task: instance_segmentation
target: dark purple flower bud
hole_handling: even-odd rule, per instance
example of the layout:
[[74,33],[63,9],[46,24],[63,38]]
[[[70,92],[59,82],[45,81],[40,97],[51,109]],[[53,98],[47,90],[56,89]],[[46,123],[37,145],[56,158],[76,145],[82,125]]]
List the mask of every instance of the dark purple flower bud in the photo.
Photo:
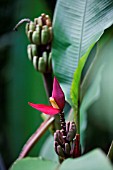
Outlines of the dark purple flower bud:
[[69,131],[67,133],[67,137],[66,138],[68,142],[69,140],[69,142],[73,140],[75,138],[76,132],[76,126],[74,122],[70,122]]
[[66,122],[66,132],[68,133],[69,132],[70,122],[68,122],[70,121]]
[[64,151],[63,150],[61,146],[59,144],[57,147],[57,152],[59,156],[64,157],[65,157]]
[[58,145],[63,145],[65,142],[65,140],[64,140],[62,132],[59,130],[57,130],[54,134],[54,140],[58,142],[60,144]]
[[69,156],[70,156],[70,152],[71,148],[69,143],[65,143],[65,154]]
[[54,148],[56,153],[58,154],[57,151],[58,142],[56,141],[54,141]]

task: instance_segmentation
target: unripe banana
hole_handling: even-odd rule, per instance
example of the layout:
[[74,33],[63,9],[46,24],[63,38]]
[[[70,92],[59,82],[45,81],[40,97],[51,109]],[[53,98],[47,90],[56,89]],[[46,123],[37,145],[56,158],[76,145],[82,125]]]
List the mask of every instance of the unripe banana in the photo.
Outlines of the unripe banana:
[[52,68],[52,53],[50,51],[48,58],[48,72],[51,72]]
[[45,13],[43,13],[41,14],[42,18],[45,18],[46,17]]
[[37,25],[36,26],[36,31],[41,32],[41,26]]
[[32,50],[31,47],[30,43],[27,47],[27,51],[29,60],[33,60]]
[[30,22],[29,25],[29,30],[35,31],[35,24],[32,22]]
[[47,72],[46,71],[46,64],[43,57],[39,57],[38,66],[38,70],[43,73]]
[[38,57],[37,56],[33,56],[33,65],[36,70],[38,70]]
[[32,42],[37,45],[40,45],[40,32],[38,31],[34,31],[32,35]]
[[37,26],[38,22],[38,18],[34,18],[34,24],[36,24]]
[[42,17],[41,15],[39,18],[38,16],[38,25],[42,27],[43,26]]
[[42,57],[43,57],[46,64],[47,66],[48,59],[47,52],[45,50],[42,55]]
[[32,36],[33,32],[34,31],[30,30],[27,32],[27,36],[31,43],[32,43]]
[[48,30],[48,26],[46,25],[45,25],[41,28],[44,30]]
[[32,56],[37,56],[38,55],[37,52],[37,46],[35,44],[31,44],[31,48]]
[[44,26],[41,32],[41,44],[45,45],[46,44],[47,44],[49,40],[50,34],[49,30],[47,26]]
[[49,40],[51,43],[53,36],[52,27],[49,27],[49,33],[50,35]]
[[49,16],[50,15],[46,15],[46,24],[49,28],[52,24],[51,25],[51,20]]
[[29,29],[29,23],[27,23],[25,29],[26,35],[28,33]]

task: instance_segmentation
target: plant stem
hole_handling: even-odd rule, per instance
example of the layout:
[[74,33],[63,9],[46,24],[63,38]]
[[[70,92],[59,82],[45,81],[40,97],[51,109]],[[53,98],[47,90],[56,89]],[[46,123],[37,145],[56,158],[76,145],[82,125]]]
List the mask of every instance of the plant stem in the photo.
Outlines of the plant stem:
[[52,93],[53,83],[52,73],[44,73],[43,75],[44,85],[46,90],[46,94],[47,92],[48,97],[51,97]]
[[44,121],[36,131],[28,140],[24,146],[18,158],[19,159],[21,159],[25,157],[34,145],[41,137],[47,130],[49,126],[53,123],[54,119],[55,118],[50,116],[47,120]]
[[[80,113],[80,110],[78,110],[76,114],[76,123],[77,129],[77,133],[80,134],[80,121],[79,117]],[[80,107],[80,106],[79,105],[79,107]]]
[[[80,117],[79,119],[80,115],[80,84],[79,82],[78,95],[78,106],[76,115],[77,117],[77,133],[80,134]],[[81,77],[80,80],[81,82]]]
[[25,22],[30,23],[32,21],[28,18],[23,18],[25,19],[20,20],[13,29],[15,31],[17,31],[17,28],[22,24]]

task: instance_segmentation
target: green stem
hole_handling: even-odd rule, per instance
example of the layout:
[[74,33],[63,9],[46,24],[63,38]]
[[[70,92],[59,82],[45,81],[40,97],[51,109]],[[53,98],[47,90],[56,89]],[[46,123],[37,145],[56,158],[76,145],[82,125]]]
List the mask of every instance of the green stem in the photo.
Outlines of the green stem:
[[79,121],[79,116],[78,109],[74,109],[75,121],[76,126],[77,130],[77,134],[80,134]]

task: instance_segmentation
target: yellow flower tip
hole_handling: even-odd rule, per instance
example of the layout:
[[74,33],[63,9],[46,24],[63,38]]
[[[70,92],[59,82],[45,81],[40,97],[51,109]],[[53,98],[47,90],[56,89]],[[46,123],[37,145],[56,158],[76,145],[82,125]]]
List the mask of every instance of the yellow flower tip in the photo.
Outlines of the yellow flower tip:
[[60,109],[57,104],[55,100],[53,99],[55,98],[50,97],[49,100],[53,108]]

